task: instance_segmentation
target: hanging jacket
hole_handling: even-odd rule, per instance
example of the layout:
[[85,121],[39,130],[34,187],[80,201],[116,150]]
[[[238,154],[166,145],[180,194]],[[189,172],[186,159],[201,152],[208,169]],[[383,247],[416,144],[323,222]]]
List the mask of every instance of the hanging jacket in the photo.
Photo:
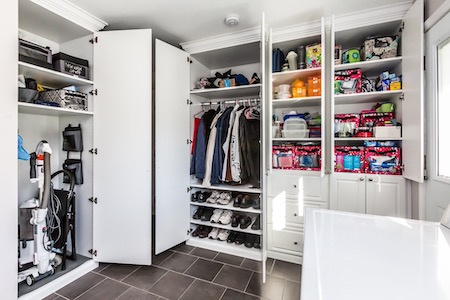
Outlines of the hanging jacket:
[[236,113],[240,106],[239,104],[236,104],[232,111],[231,112],[229,122],[226,139],[222,147],[225,154],[224,159],[221,180],[224,182],[229,181],[229,179],[227,179],[227,170],[229,171],[229,175],[231,175],[230,168],[230,158],[229,160],[230,152],[230,146],[231,134],[233,127],[236,114]]
[[240,128],[240,137],[239,137],[241,145],[241,181],[248,180],[253,186],[258,187],[260,186],[260,107],[253,107],[252,108],[246,109],[243,115],[241,115]]
[[237,183],[241,183],[241,166],[240,149],[239,134],[240,122],[240,118],[244,111],[243,108],[236,112],[235,119],[232,130],[230,141],[230,155],[231,175],[232,181]]
[[213,119],[216,114],[215,110],[212,109],[203,114],[198,128],[197,133],[194,150],[191,161],[191,175],[195,175],[197,179],[203,179],[205,175],[205,165],[207,145],[208,140],[210,133],[210,127]]
[[202,184],[202,186],[207,187],[211,187],[211,182],[212,164],[214,153],[215,143],[217,131],[216,125],[218,120],[222,114],[222,112],[218,112],[215,116],[210,126],[211,130],[208,141],[206,151],[206,155],[204,165],[205,163],[205,172]]
[[216,139],[215,143],[213,159],[212,164],[211,179],[211,183],[214,184],[219,183],[221,180],[223,165],[225,154],[223,150],[223,144],[225,143],[227,135],[229,124],[230,115],[234,108],[228,107],[230,108],[225,109],[218,121],[216,125]]

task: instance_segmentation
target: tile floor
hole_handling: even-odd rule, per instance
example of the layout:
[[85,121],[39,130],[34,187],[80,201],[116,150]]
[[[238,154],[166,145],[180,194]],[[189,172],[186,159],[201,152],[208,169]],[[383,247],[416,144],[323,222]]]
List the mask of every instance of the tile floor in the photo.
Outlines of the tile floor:
[[262,263],[230,255],[193,247],[182,244],[155,257],[152,266],[142,266],[107,264],[103,264],[98,268],[59,290],[44,300],[52,300],[74,299],[149,300],[165,299],[174,300],[252,300],[261,299],[280,300],[300,300],[300,290],[301,266],[276,260],[269,259],[267,263],[267,279],[265,284],[262,283]]

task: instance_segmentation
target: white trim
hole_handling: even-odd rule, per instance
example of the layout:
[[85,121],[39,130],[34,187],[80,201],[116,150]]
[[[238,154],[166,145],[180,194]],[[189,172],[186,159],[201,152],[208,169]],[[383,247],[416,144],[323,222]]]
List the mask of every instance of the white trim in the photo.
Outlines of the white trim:
[[255,27],[245,30],[219,35],[212,37],[181,43],[180,44],[183,49],[190,54],[200,53],[209,51],[231,47],[246,44],[260,41],[261,27]]
[[405,14],[413,4],[413,1],[407,1],[401,3],[383,6],[377,8],[355,12],[350,13],[345,15],[335,16],[334,21],[334,27],[335,31],[341,31],[349,29],[367,26],[376,24],[385,23],[393,21],[402,20]]
[[303,258],[302,254],[298,255],[293,255],[282,253],[278,251],[274,251],[268,250],[267,253],[267,257],[270,258],[284,261],[289,262],[296,264],[302,264],[303,262]]
[[273,29],[272,36],[272,44],[291,40],[314,36],[321,36],[321,30],[322,22],[320,18],[319,20],[311,22],[281,28]]
[[42,299],[50,295],[58,290],[74,281],[84,275],[95,269],[99,266],[99,263],[94,261],[91,259],[72,271],[67,273],[62,276],[55,279],[39,288],[18,298],[20,300],[29,300]]
[[430,29],[450,11],[450,0],[446,0],[424,23],[425,31],[426,32]]
[[62,17],[92,32],[96,32],[101,30],[108,25],[106,22],[96,17],[84,10],[70,2],[66,0],[29,0],[32,2]]

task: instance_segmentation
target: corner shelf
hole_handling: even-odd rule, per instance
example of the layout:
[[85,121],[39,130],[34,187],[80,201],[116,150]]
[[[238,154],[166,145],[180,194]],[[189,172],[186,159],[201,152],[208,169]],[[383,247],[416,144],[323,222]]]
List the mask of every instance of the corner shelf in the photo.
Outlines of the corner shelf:
[[93,116],[95,113],[88,111],[82,111],[76,110],[50,106],[34,104],[30,103],[18,102],[18,111],[19,113],[36,115],[51,116]]
[[261,209],[246,208],[234,207],[233,204],[233,199],[229,204],[225,205],[208,203],[206,202],[201,203],[197,202],[192,202],[191,200],[190,204],[194,206],[199,206],[215,208],[227,210],[237,211],[241,212],[257,214],[261,214]]
[[397,97],[399,98],[403,96],[403,90],[395,90],[393,91],[384,91],[374,92],[362,93],[346,94],[342,94],[334,95],[335,104],[349,104],[366,103],[370,103],[380,101],[392,100],[393,98]]
[[190,94],[210,99],[231,98],[241,97],[258,96],[260,93],[261,84],[252,84],[254,85],[249,85],[230,87],[221,88],[199,89],[190,91]]
[[320,75],[322,70],[322,66],[318,68],[302,69],[290,71],[282,72],[278,72],[272,73],[272,84],[276,85],[283,84],[292,84],[293,81],[297,79],[306,80],[309,76]]
[[321,102],[322,96],[312,96],[310,97],[291,98],[285,99],[274,99],[272,100],[272,104],[274,108],[282,108],[297,107],[316,106],[320,106]]
[[42,85],[47,86],[53,88],[62,88],[73,85],[78,86],[89,86],[94,84],[93,81],[80,78],[53,70],[45,68],[24,62],[19,61],[18,66],[19,66],[19,70],[18,74],[21,74],[28,78],[32,78]]

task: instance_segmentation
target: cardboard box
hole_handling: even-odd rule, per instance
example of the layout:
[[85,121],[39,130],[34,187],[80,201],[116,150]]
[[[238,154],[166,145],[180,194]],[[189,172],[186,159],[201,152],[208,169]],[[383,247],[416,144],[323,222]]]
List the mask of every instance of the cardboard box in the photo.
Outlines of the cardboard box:
[[400,138],[401,136],[401,126],[375,126],[373,129],[374,136],[378,138]]

